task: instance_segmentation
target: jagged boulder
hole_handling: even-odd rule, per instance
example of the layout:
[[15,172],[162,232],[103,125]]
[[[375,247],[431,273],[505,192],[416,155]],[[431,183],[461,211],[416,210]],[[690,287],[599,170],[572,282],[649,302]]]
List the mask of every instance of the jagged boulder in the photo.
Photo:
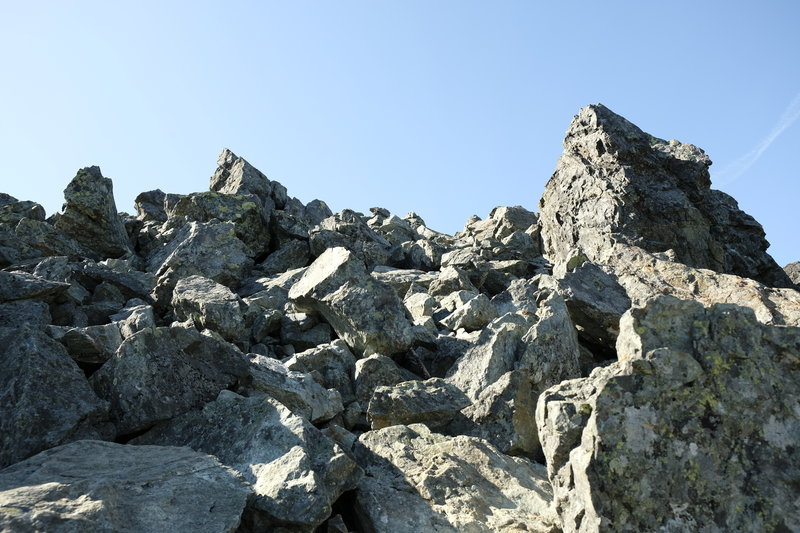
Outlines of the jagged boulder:
[[784,267],[784,270],[789,277],[796,285],[800,286],[800,262],[794,262],[790,263]]
[[218,159],[218,167],[210,180],[210,190],[226,194],[253,194],[261,200],[263,208],[268,212],[275,208],[283,209],[288,201],[287,189],[278,182],[271,181],[262,173],[242,158],[237,156],[226,147],[221,153]]
[[0,303],[0,328],[16,328],[26,326],[34,328],[41,329],[51,323],[52,317],[48,306],[45,302],[33,300],[18,300]]
[[158,305],[165,306],[171,301],[172,291],[179,280],[192,275],[201,275],[227,286],[235,286],[239,284],[253,265],[253,260],[248,256],[246,246],[235,236],[235,224],[228,222],[212,222],[206,223],[190,222],[179,230],[168,244],[149,257],[148,262],[148,270],[157,276],[157,283],[152,295]]
[[246,359],[233,345],[193,330],[175,326],[141,330],[125,340],[115,355],[91,377],[91,384],[99,396],[111,403],[111,417],[120,435],[126,435],[149,428],[157,422],[167,420],[186,411],[199,408],[216,397],[219,391],[234,386],[249,373]]
[[103,177],[98,166],[82,168],[64,190],[65,202],[62,215],[58,216],[54,224],[55,229],[75,241],[95,259],[116,258],[133,254],[132,246],[122,220],[118,214],[113,195],[113,185],[110,179]]
[[767,326],[758,322],[751,308],[717,304],[705,309],[700,303],[663,296],[623,315],[617,346],[619,362],[595,370],[589,378],[561,382],[540,396],[536,416],[558,512],[566,532],[613,529],[619,531],[790,531],[800,528],[796,486],[800,475],[800,419],[795,392],[800,373],[797,362],[800,351],[800,328]]
[[312,256],[318,257],[330,248],[343,247],[349,250],[358,257],[369,267],[388,264],[392,246],[390,242],[373,230],[362,218],[359,214],[347,209],[323,220],[309,232],[309,239]]
[[226,340],[233,341],[243,338],[245,330],[245,323],[242,311],[245,305],[239,297],[228,288],[210,279],[201,276],[193,275],[179,280],[174,289],[172,297],[172,304],[176,317],[180,320],[189,320],[201,329],[207,328],[217,332]]
[[155,444],[185,446],[216,456],[221,462],[236,469],[252,486],[256,496],[250,503],[251,512],[245,515],[244,525],[254,531],[282,531],[311,532],[330,516],[333,504],[342,492],[355,488],[362,474],[355,462],[336,444],[305,420],[293,414],[278,401],[262,396],[246,398],[224,390],[216,400],[204,406],[202,410],[188,412],[134,440],[135,444]]
[[110,531],[146,533],[177,532],[193,533],[198,531],[231,532],[236,530],[251,491],[239,474],[221,464],[215,457],[184,448],[159,446],[134,446],[88,440],[84,440],[46,450],[31,458],[0,471],[0,529],[8,531]]
[[414,340],[413,326],[399,297],[391,287],[370,277],[362,261],[352,252],[344,248],[339,247],[327,250],[315,260],[289,292],[289,297],[298,309],[320,313],[336,332],[352,349],[360,354],[369,353],[380,353],[389,355],[407,350]]
[[366,474],[358,486],[355,509],[363,531],[394,533],[432,531],[453,533],[466,531],[485,532],[559,532],[558,521],[552,506],[552,493],[543,467],[524,459],[505,456],[483,440],[465,436],[448,437],[433,433],[421,423],[408,426],[399,425],[363,434],[353,449]]
[[763,229],[752,217],[739,210],[736,201],[724,193],[710,189],[709,158],[703,151],[692,145],[653,137],[600,104],[584,107],[570,124],[564,144],[564,151],[540,201],[542,236],[545,254],[556,264],[564,264],[578,251],[594,262],[607,263],[617,244],[633,245],[654,253],[671,251],[676,261],[694,267],[751,278],[770,286],[788,287],[791,281],[766,252],[768,246]]
[[80,439],[105,439],[113,437],[113,428],[108,421],[109,404],[98,398],[87,382],[83,373],[70,357],[65,348],[39,330],[24,326],[17,328],[0,328],[0,430],[0,469],[53,446]]
[[343,405],[347,405],[356,399],[355,394],[354,376],[356,361],[355,357],[342,340],[337,340],[330,343],[321,345],[296,354],[285,362],[286,368],[293,371],[308,373],[313,373],[318,376],[321,383],[326,389],[334,389],[340,393]]

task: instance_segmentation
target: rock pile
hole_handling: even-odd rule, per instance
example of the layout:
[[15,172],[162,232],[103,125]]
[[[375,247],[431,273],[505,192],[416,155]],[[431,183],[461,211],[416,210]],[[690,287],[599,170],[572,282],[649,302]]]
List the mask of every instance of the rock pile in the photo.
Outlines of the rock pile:
[[111,183],[96,166],[81,170],[66,189],[63,213],[46,218],[41,205],[0,194],[0,525],[3,531],[445,532],[522,531],[799,531],[800,522],[800,297],[797,263],[782,269],[769,257],[763,229],[726,194],[710,189],[709,158],[695,146],[654,138],[603,106],[583,108],[570,125],[561,158],[540,202],[540,215],[518,206],[495,208],[484,221],[474,216],[454,237],[431,230],[414,212],[403,218],[377,207],[368,215],[346,210],[335,214],[319,199],[305,205],[234,153],[223,150],[208,191],[186,195],[149,191],[136,197],[136,215],[117,214]]

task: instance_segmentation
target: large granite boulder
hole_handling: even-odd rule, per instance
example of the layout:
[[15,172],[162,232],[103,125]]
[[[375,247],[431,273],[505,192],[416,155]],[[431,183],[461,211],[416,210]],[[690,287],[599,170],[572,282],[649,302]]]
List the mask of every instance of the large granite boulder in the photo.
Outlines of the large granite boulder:
[[64,191],[65,201],[62,214],[57,217],[54,226],[60,232],[78,243],[95,259],[116,258],[132,254],[133,249],[122,220],[117,211],[113,195],[113,186],[110,179],[103,177],[99,167],[94,166],[81,169]]
[[237,470],[251,484],[256,497],[250,504],[252,512],[244,519],[252,531],[276,531],[311,532],[331,514],[332,506],[341,493],[354,488],[362,473],[354,461],[337,445],[304,419],[294,415],[279,402],[265,396],[243,397],[224,390],[216,401],[206,404],[203,409],[184,414],[134,440],[135,444],[155,444],[184,446],[216,456],[219,460]]
[[700,303],[663,296],[623,315],[617,346],[619,361],[608,367],[596,369],[589,378],[566,381],[549,389],[539,397],[536,416],[557,507],[565,531],[792,531],[800,528],[800,509],[797,502],[797,485],[800,478],[800,411],[795,393],[799,377],[800,328],[767,326],[758,322],[751,308],[717,304],[705,309]]
[[24,326],[12,328],[0,328],[0,420],[0,469],[53,446],[80,439],[107,439],[113,437],[113,428],[108,421],[109,405],[94,393],[81,370],[71,358],[64,347],[39,330]]
[[181,532],[194,533],[198,531],[228,533],[236,531],[251,491],[240,475],[211,456],[185,448],[158,446],[133,446],[89,440],[82,440],[50,449],[0,471],[0,530],[11,532],[35,531],[64,532],[93,531],[143,533]]
[[189,320],[201,329],[207,328],[217,332],[226,340],[233,341],[242,338],[245,332],[245,323],[243,315],[244,304],[238,296],[225,286],[202,276],[193,275],[179,280],[174,289],[172,297],[172,306],[178,320]]
[[275,208],[283,209],[288,201],[286,188],[278,182],[271,181],[262,173],[242,158],[237,156],[227,148],[220,153],[218,160],[218,167],[210,180],[210,190],[226,194],[252,194],[259,198],[264,209],[268,212]]
[[319,313],[351,348],[360,354],[369,353],[380,353],[389,355],[407,350],[415,339],[413,325],[406,315],[406,311],[400,298],[391,287],[369,276],[363,263],[352,251],[339,247],[327,250],[315,260],[289,292],[289,298],[299,310]]
[[448,437],[433,433],[425,425],[415,424],[410,426],[399,425],[363,434],[354,448],[356,456],[364,467],[366,475],[357,488],[355,508],[362,530],[379,533],[415,533],[423,531],[455,532],[559,532],[558,519],[552,507],[552,493],[543,467],[524,459],[505,456],[483,440],[465,436]]
[[788,277],[766,252],[768,246],[763,229],[753,218],[741,211],[733,198],[719,191],[710,189],[709,158],[703,151],[692,145],[653,137],[600,104],[584,107],[570,124],[564,144],[564,151],[540,201],[542,236],[545,254],[556,264],[567,262],[577,249],[593,262],[606,262],[617,244],[634,245],[650,252],[671,252],[676,261],[694,267],[751,278],[770,286],[791,287]]

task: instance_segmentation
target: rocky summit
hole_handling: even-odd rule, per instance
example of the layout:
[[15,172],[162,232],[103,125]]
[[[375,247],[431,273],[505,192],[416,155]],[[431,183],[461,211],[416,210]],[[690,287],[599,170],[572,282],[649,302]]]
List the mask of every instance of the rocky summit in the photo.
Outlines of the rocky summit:
[[709,157],[696,146],[655,138],[600,104],[580,109],[568,129],[563,152],[535,212],[520,206],[495,207],[485,219],[470,217],[462,231],[451,236],[433,230],[414,212],[402,218],[382,208],[334,213],[320,199],[304,204],[239,156],[224,149],[207,191],[183,195],[148,190],[136,197],[135,214],[117,213],[111,181],[96,167],[83,168],[66,187],[64,211],[47,218],[41,205],[0,194],[0,531],[48,531],[363,533],[434,532],[800,532],[800,262],[780,268],[768,254],[764,231],[730,196],[710,188]]

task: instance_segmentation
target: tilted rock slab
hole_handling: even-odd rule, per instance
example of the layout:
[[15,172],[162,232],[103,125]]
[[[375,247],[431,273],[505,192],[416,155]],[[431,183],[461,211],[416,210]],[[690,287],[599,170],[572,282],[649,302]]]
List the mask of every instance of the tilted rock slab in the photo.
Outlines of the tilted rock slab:
[[71,358],[64,347],[40,331],[27,327],[15,328],[0,328],[0,436],[0,469],[53,446],[80,439],[104,439],[113,437],[113,428],[108,421],[109,405],[94,393],[82,372]]
[[589,378],[562,382],[540,395],[536,416],[557,506],[565,531],[792,531],[800,529],[800,505],[796,496],[800,476],[800,404],[795,393],[800,375],[800,327],[769,327],[758,322],[752,310],[732,305],[714,305],[705,309],[700,303],[664,296],[624,314],[617,344],[619,362],[595,370]]
[[506,456],[482,439],[462,436],[448,437],[434,433],[421,423],[408,426],[399,425],[363,434],[353,449],[366,474],[356,491],[356,511],[363,530],[378,533],[413,533],[432,531],[443,533],[470,532],[558,532],[558,519],[552,508],[552,494],[542,466],[523,459]]
[[146,533],[181,532],[189,533],[204,532],[233,533],[237,528],[248,497],[251,491],[238,473],[223,465],[214,457],[185,448],[154,446],[134,446],[88,440],[82,440],[47,450],[31,458],[0,471],[0,528],[4,531],[20,531],[74,532],[87,531]]
[[603,263],[616,244],[634,245],[651,252],[672,252],[676,261],[691,266],[755,279],[769,286],[791,287],[790,279],[766,252],[769,245],[761,225],[739,208],[735,200],[723,192],[710,189],[709,158],[703,151],[693,145],[659,139],[648,134],[602,105],[584,107],[570,124],[564,144],[564,151],[540,201],[542,236],[545,254],[556,264],[566,263],[577,249],[591,261]]
[[331,514],[331,506],[343,491],[353,489],[362,474],[355,462],[336,444],[305,420],[293,414],[279,402],[265,396],[246,398],[224,390],[217,400],[206,405],[202,410],[186,413],[132,441],[138,444],[164,444],[185,446],[214,455],[221,461],[239,471],[252,486],[256,496],[250,505],[256,512],[248,515],[245,520],[252,531],[272,531],[285,526],[287,531],[312,531]]
[[407,318],[405,308],[400,298],[390,286],[372,278],[367,272],[362,260],[345,248],[330,248],[319,256],[305,272],[302,277],[289,291],[289,298],[301,311],[316,312],[323,316],[341,338],[358,354],[375,353],[389,355],[407,350],[414,340],[413,323]]

